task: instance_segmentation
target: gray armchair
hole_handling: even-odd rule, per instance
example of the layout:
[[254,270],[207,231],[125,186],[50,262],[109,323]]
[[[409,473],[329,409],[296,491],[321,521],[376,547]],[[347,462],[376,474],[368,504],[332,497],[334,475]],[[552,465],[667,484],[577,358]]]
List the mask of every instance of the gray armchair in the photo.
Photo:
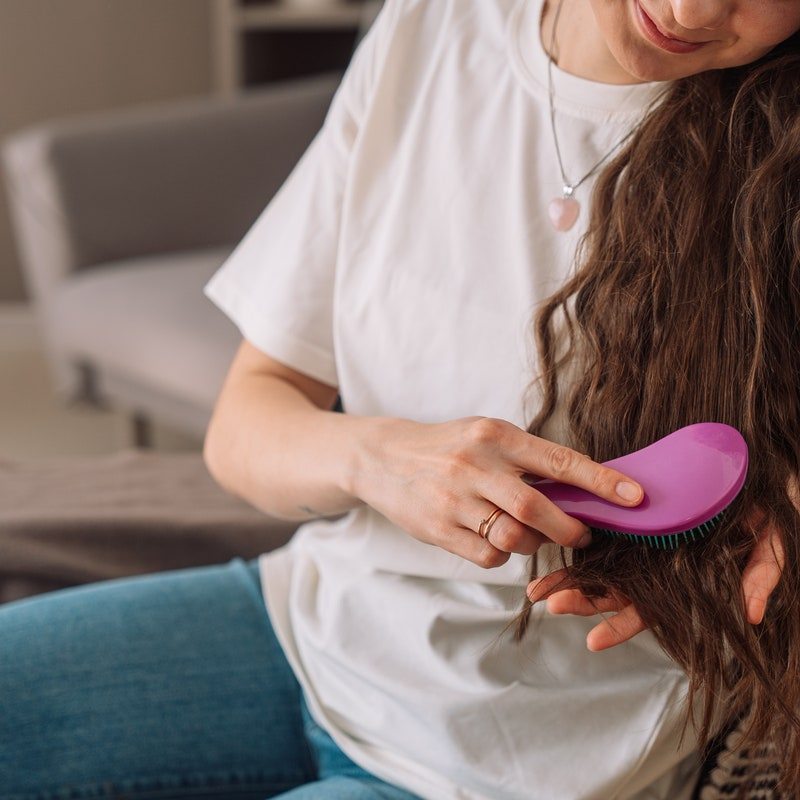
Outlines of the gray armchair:
[[147,421],[153,417],[189,434],[203,437],[217,394],[241,336],[235,326],[206,299],[201,289],[272,198],[319,129],[342,75],[341,71],[281,82],[246,92],[234,99],[200,98],[42,124],[16,133],[3,142],[1,156],[19,254],[52,372],[54,391],[63,400],[83,399],[128,410],[135,420],[139,446],[147,443]]

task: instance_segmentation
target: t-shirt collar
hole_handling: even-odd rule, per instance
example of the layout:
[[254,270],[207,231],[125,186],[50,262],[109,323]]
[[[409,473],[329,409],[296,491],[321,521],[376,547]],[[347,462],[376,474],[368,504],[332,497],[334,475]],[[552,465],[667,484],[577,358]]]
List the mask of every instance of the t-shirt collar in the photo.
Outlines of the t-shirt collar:
[[[600,112],[625,114],[640,112],[665,89],[670,81],[656,81],[634,84],[613,84],[598,82],[574,75],[561,69],[554,63],[552,67],[554,103],[560,110],[578,112],[592,110]],[[512,63],[518,77],[530,91],[548,93],[548,55],[541,40],[540,23],[544,0],[516,0],[509,17],[507,30],[508,42]]]

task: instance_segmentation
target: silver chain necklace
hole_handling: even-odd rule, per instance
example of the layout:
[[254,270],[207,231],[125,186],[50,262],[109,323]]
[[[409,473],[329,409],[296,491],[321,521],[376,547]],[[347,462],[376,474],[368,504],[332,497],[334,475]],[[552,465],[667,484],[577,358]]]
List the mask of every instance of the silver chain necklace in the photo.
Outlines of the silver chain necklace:
[[580,210],[580,205],[573,195],[574,191],[588,178],[636,131],[636,126],[616,143],[613,148],[582,177],[576,183],[570,183],[565,174],[560,149],[556,132],[555,120],[554,97],[552,74],[553,53],[555,45],[555,33],[563,0],[560,0],[553,22],[550,50],[548,54],[548,82],[549,104],[551,125],[562,181],[562,196],[551,200],[548,206],[548,212],[551,223],[556,230],[563,231],[569,230],[577,220]]

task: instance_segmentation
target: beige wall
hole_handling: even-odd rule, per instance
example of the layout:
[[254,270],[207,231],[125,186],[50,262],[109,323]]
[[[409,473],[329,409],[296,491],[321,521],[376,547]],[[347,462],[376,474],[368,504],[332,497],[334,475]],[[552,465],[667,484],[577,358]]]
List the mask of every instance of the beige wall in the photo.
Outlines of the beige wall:
[[[28,125],[54,117],[115,108],[209,92],[212,88],[211,19],[210,0],[0,0],[0,137]],[[0,194],[0,302],[19,301],[27,297],[16,258],[4,188]]]

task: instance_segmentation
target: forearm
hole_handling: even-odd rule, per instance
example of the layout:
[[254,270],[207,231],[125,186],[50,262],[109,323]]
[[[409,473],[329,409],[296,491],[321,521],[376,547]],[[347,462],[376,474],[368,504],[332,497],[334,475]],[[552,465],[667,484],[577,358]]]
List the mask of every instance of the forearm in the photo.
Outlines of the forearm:
[[226,386],[219,399],[206,435],[204,457],[210,473],[222,487],[270,515],[295,521],[337,515],[363,503],[351,493],[352,477],[361,441],[368,435],[375,418],[354,416],[320,409],[296,387],[280,378],[270,375],[250,374]]

